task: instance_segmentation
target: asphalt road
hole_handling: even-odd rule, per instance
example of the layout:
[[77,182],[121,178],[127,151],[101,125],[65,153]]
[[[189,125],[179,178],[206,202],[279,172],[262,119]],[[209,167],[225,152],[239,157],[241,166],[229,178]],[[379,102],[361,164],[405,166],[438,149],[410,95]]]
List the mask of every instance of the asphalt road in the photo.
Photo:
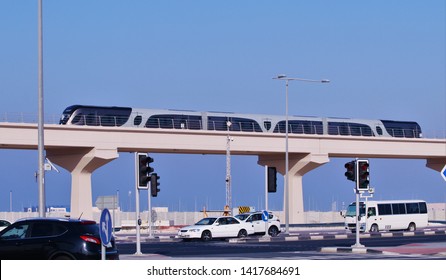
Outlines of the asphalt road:
[[178,258],[183,259],[193,258],[220,259],[267,259],[269,258],[288,259],[358,259],[364,258],[389,259],[387,258],[398,259],[414,258],[421,259],[446,259],[446,254],[441,253],[415,254],[382,254],[383,248],[398,248],[402,246],[410,246],[410,244],[417,244],[420,246],[434,247],[439,245],[446,246],[446,235],[441,234],[437,235],[432,235],[383,237],[365,238],[360,241],[367,248],[380,248],[377,250],[359,254],[353,252],[347,253],[342,251],[326,253],[319,251],[323,248],[350,248],[355,242],[355,238],[337,239],[307,240],[263,242],[232,243],[218,240],[207,242],[196,241],[186,242],[182,241],[164,242],[141,242],[141,249],[143,256],[135,255],[136,249],[136,243],[119,243],[118,246],[121,255],[121,259],[137,259],[142,257],[152,259]]

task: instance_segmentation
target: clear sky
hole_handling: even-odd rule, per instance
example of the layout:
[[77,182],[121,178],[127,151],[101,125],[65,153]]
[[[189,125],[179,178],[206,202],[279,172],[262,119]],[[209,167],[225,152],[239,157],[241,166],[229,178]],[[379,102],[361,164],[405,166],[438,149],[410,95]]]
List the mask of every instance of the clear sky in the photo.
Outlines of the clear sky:
[[[372,119],[413,120],[420,124],[426,136],[446,135],[445,2],[441,0],[422,1],[285,1],[131,1],[44,0],[44,73],[45,115],[57,120],[65,107],[75,104],[181,109],[285,115],[285,88],[283,82],[271,79],[278,74],[313,79],[331,79],[331,84],[291,83],[289,109],[292,115],[326,116]],[[10,116],[14,113],[37,114],[37,1],[25,0],[19,1],[1,0],[0,8],[0,116]],[[205,205],[213,209],[222,209],[225,202],[225,156],[207,155],[152,154],[156,161],[152,164],[160,176],[161,192],[152,201],[154,206],[167,206],[172,210],[200,210]],[[376,190],[376,199],[420,198],[432,202],[446,202],[446,184],[439,173],[425,167],[425,160],[405,160],[371,159],[371,181]],[[17,211],[26,206],[37,205],[38,193],[34,172],[37,168],[37,151],[0,150],[0,211],[8,211],[10,190],[13,195],[13,210]],[[328,163],[304,176],[304,201],[306,210],[329,211],[335,201],[338,209],[354,200],[353,183],[344,178],[344,163],[350,159],[333,159]],[[92,178],[94,202],[98,196],[115,194],[119,191],[121,207],[125,210],[134,209],[134,155],[121,153],[118,159],[96,171]],[[262,208],[264,199],[264,170],[253,156],[232,156],[232,168],[234,205],[248,205]],[[61,173],[50,172],[46,174],[47,205],[69,205],[71,179],[68,172],[60,168]],[[278,193],[269,195],[272,210],[282,209],[283,177],[278,177]],[[147,209],[146,199],[142,199],[141,208]]]

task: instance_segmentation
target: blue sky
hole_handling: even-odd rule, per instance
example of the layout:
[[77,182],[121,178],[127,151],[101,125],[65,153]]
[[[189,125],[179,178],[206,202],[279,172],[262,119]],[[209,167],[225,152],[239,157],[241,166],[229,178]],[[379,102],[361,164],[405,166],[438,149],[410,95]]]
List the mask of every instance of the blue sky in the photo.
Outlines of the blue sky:
[[[44,0],[44,70],[45,114],[58,118],[65,107],[74,104],[129,106],[143,108],[163,108],[285,115],[284,84],[271,78],[283,72],[291,77],[332,80],[330,84],[290,83],[290,114],[372,119],[415,120],[420,124],[425,135],[446,134],[446,117],[445,2],[441,0],[423,1],[210,1],[68,1]],[[37,1],[26,0],[20,1],[2,0],[0,4],[0,93],[3,98],[0,104],[0,114],[26,113],[37,114]],[[221,209],[225,201],[225,157],[213,155],[189,155],[153,154],[155,161],[153,165],[160,176],[161,192],[152,200],[154,206],[167,206],[173,210],[196,210],[206,205],[213,209]],[[432,202],[446,202],[446,184],[437,172],[426,168],[424,160],[371,159],[371,179],[378,199],[420,198]],[[37,168],[37,151],[0,150],[0,211],[9,210],[9,192],[13,191],[13,209],[17,211],[25,206],[36,205],[38,193],[34,173]],[[351,182],[344,178],[344,163],[349,160],[332,158],[331,162],[307,174],[304,178],[304,201],[306,210],[330,210],[333,201],[337,202],[338,209],[354,199]],[[118,159],[96,171],[93,176],[93,203],[100,195],[113,195],[119,190],[122,209],[134,208],[134,170],[133,155],[121,153]],[[232,161],[233,193],[234,205],[250,205],[262,209],[264,171],[254,156],[233,156]],[[46,174],[47,203],[51,205],[69,205],[71,179],[68,172],[62,169],[60,173],[50,172]],[[278,176],[279,192],[270,195],[271,209],[281,209],[283,177]],[[147,206],[146,200],[142,199],[142,210]]]

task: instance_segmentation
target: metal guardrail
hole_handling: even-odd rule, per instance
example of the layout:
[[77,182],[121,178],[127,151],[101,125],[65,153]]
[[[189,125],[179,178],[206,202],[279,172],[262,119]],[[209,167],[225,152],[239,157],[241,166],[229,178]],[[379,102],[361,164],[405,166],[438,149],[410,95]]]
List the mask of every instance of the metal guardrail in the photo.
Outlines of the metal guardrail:
[[[138,120],[137,115],[135,115],[134,122],[134,127],[141,127],[171,129],[182,129],[199,130],[203,128],[203,122],[200,120],[154,118],[150,120],[145,124]],[[99,126],[111,127],[115,126],[119,126],[126,122],[129,118],[125,117],[107,116],[91,116],[85,115],[76,120],[78,125]],[[338,126],[330,125],[328,128],[328,135],[355,136],[373,136],[373,133],[369,127],[365,127],[347,124],[340,125]],[[19,123],[38,123],[38,116],[34,113],[2,113],[0,116],[0,122]],[[288,132],[292,134],[323,135],[323,125],[289,124]],[[250,132],[260,132],[260,128],[258,122],[244,121],[232,122],[229,131]],[[420,131],[408,129],[387,129],[387,132],[394,137],[401,138],[414,138]],[[208,121],[207,126],[207,130],[228,131],[228,126],[226,121]],[[422,138],[431,139],[446,139],[446,131],[423,131]],[[44,124],[59,124],[60,119],[60,115],[44,115]],[[285,125],[279,124],[274,132],[285,133]]]
[[[37,123],[38,121],[38,115],[35,113],[18,113],[12,112],[14,113],[4,113],[0,114],[0,122],[19,123]],[[48,115],[44,116],[44,123],[49,124],[58,124],[59,122],[60,116],[58,115]]]

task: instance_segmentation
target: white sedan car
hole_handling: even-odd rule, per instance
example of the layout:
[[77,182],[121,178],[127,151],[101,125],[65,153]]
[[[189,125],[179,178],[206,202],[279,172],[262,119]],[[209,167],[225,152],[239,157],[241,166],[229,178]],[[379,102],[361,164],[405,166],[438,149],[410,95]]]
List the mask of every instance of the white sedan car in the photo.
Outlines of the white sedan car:
[[[253,226],[255,234],[265,234],[266,222],[263,221],[262,216],[262,212],[260,211],[258,212],[250,212],[237,215],[235,217],[245,223],[250,224]],[[278,235],[281,231],[280,219],[269,211],[268,224],[268,235],[274,237]]]
[[181,228],[178,232],[178,237],[184,240],[192,239],[196,238],[204,241],[208,241],[214,238],[222,238],[241,237],[245,237],[254,233],[254,227],[250,224],[244,223],[237,219],[233,217],[229,216],[221,216],[223,217],[205,218],[193,225]]

